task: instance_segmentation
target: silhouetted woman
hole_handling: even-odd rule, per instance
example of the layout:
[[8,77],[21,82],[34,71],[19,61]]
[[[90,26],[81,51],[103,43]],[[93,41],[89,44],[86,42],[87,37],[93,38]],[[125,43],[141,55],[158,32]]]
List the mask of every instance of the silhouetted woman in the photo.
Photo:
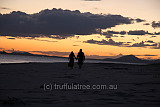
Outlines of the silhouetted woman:
[[71,67],[73,69],[74,64],[74,60],[75,56],[73,50],[70,54],[68,59],[69,59],[68,67]]
[[85,59],[85,56],[83,52],[82,53],[82,49],[81,48],[77,56],[79,68],[81,69],[82,66]]

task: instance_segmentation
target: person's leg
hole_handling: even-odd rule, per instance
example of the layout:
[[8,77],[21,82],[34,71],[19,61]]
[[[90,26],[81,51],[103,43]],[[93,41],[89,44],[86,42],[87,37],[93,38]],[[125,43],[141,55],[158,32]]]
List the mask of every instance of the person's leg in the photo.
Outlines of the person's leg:
[[81,69],[83,63],[82,60],[78,60],[79,69]]
[[83,62],[83,60],[80,64],[80,70],[82,68]]
[[70,59],[69,63],[68,64],[68,68],[69,66],[72,70],[74,66],[74,59]]
[[71,64],[72,62],[71,66],[71,69],[73,69],[74,65],[74,60],[73,58]]
[[80,59],[78,59],[78,65],[80,69]]

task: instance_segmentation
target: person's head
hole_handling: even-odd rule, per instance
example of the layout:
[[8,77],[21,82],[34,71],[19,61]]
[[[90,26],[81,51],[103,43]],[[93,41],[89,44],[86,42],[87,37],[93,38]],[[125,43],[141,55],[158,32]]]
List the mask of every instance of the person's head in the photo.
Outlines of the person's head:
[[72,52],[71,50],[71,54],[74,54],[73,50]]
[[81,48],[79,52],[82,52],[82,50]]

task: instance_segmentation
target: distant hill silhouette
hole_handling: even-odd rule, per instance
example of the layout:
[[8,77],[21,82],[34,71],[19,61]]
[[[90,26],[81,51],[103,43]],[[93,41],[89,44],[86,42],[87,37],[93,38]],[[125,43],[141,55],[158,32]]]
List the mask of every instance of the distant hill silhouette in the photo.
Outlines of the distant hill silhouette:
[[13,55],[20,55],[33,56],[40,56],[49,57],[62,58],[66,58],[64,57],[54,56],[50,56],[44,55],[34,54],[27,52],[15,51],[11,53],[8,53],[4,51],[0,51],[0,54],[4,54]]
[[17,55],[34,55],[28,52],[13,52],[10,54]]
[[138,62],[142,61],[142,60],[133,55],[125,55],[127,56],[123,56],[121,57],[116,59],[117,61],[128,62]]
[[123,56],[116,59],[108,58],[102,60],[109,61],[122,62],[136,63],[160,63],[160,62],[159,58],[158,60],[143,60],[139,58],[135,57],[137,56],[131,55],[125,55],[127,56]]
[[0,54],[6,54],[8,53],[4,51],[0,51]]

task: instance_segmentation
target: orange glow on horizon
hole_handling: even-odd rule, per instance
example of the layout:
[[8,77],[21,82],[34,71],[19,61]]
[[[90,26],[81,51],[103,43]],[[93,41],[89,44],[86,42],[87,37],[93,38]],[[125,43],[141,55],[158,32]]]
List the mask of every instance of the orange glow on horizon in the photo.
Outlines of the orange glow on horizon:
[[[51,42],[41,41],[23,38],[8,39],[6,39],[10,37],[0,37],[0,41],[4,41],[2,42],[0,42],[0,48],[4,48],[4,50],[10,50],[15,49],[15,50],[28,52],[33,51],[43,51],[45,52],[50,51],[65,52],[69,52],[73,51],[76,53],[78,53],[79,49],[83,49],[83,50],[87,56],[93,55],[104,56],[116,56],[120,54],[127,55],[131,55],[129,54],[136,55],[148,55],[153,54],[158,56],[137,56],[137,57],[146,59],[150,58],[151,59],[158,59],[160,58],[160,54],[159,49],[152,49],[140,47],[122,47],[107,45],[99,45],[95,44],[83,43],[82,41],[86,40],[84,39],[89,40],[87,39],[91,37],[83,37],[83,36],[79,38],[81,39],[71,38],[66,39],[62,40],[58,40],[49,38],[38,38],[42,40],[44,39],[52,41],[58,41],[56,42]],[[41,55],[60,56],[67,57],[68,55],[49,54],[45,54],[36,52],[32,52],[30,53],[43,54]],[[73,45],[77,45],[78,46],[73,46]]]

